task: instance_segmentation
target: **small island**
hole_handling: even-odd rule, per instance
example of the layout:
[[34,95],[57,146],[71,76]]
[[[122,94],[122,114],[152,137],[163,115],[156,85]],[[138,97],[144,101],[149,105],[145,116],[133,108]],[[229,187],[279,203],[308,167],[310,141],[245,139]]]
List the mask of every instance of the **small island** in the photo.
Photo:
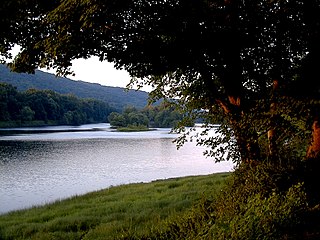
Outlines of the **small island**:
[[131,106],[125,108],[122,113],[116,112],[112,112],[108,117],[108,122],[110,123],[111,127],[121,132],[129,132],[148,131],[152,131],[157,130],[154,128],[171,128],[176,127],[178,123],[183,119],[183,115],[175,108],[165,103],[161,103],[160,105],[156,106],[148,106],[141,110]]

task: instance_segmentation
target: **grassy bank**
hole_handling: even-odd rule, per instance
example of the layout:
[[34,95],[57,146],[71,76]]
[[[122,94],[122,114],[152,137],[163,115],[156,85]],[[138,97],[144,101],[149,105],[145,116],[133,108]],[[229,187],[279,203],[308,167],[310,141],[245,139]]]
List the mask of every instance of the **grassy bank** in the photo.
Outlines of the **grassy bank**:
[[133,132],[148,131],[153,131],[156,129],[152,129],[145,126],[140,126],[130,125],[126,127],[121,127],[115,128],[118,130],[116,131],[123,132]]
[[222,187],[229,174],[223,173],[210,175],[180,178],[164,180],[147,183],[132,184],[114,187],[108,189],[79,196],[44,206],[21,211],[14,212],[0,216],[0,240],[13,239],[127,239],[137,236],[147,235],[149,232],[160,229],[167,219],[177,217],[190,209],[192,205],[204,196],[215,195]]

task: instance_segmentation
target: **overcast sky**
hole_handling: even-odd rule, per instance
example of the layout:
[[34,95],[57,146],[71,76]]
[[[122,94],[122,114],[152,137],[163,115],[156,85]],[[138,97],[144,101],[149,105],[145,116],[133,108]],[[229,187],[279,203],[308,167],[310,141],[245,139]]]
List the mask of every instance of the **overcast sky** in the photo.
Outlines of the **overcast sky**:
[[[72,68],[71,68],[74,72],[76,76],[66,76],[69,78],[75,80],[80,80],[94,83],[98,83],[102,85],[109,86],[126,87],[130,80],[130,76],[127,72],[123,70],[119,70],[115,69],[112,63],[106,62],[100,62],[97,57],[93,57],[89,59],[77,59],[72,62]],[[52,74],[54,72],[49,70]],[[40,70],[48,71],[44,69]]]
[[[93,57],[89,59],[78,59],[73,61],[71,70],[75,72],[75,76],[70,75],[66,77],[75,80],[79,80],[87,82],[96,83],[106,86],[122,87],[125,88],[130,81],[130,77],[128,72],[124,70],[119,70],[115,69],[113,63],[105,62],[100,62],[97,57]],[[149,86],[146,86],[141,89],[143,91],[149,92],[153,89]],[[46,71],[52,73],[56,73],[51,70],[41,69],[42,71]]]

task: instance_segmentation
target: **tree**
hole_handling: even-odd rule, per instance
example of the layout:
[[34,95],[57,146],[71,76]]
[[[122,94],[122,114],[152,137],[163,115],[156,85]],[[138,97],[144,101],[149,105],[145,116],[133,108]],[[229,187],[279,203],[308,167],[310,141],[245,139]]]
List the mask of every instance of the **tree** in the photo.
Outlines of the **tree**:
[[21,120],[24,121],[32,121],[34,119],[35,113],[29,106],[24,106],[26,107],[23,107],[20,114],[21,114]]
[[141,125],[144,126],[148,127],[149,123],[149,121],[146,115],[140,112],[132,112],[128,114],[128,118],[129,122],[130,125],[141,126]]
[[0,83],[0,120],[3,121],[9,121],[15,118],[18,114],[19,110],[19,106],[17,98],[18,98],[18,93],[17,89],[12,86],[8,84],[2,83]]
[[112,112],[108,117],[108,121],[110,122],[111,126],[120,127],[125,127],[127,124],[125,117],[121,114],[116,112]]
[[[38,0],[34,6],[18,0],[5,2],[18,2],[22,6],[16,15],[8,16],[6,22],[17,23],[10,31],[3,31],[3,36],[10,36],[8,43],[22,46],[21,54],[11,64],[12,69],[32,72],[36,66],[57,68],[59,73],[68,74],[71,60],[78,58],[86,58],[92,55],[98,56],[101,60],[113,61],[116,67],[126,69],[133,78],[133,82],[141,77],[143,83],[155,86],[154,96],[159,97],[177,98],[192,114],[198,113],[210,123],[218,118],[224,131],[232,130],[225,139],[235,149],[233,159],[248,163],[260,158],[261,152],[260,139],[268,134],[269,141],[268,154],[270,159],[275,159],[294,131],[289,131],[294,123],[288,121],[290,115],[293,120],[299,109],[304,111],[300,117],[309,125],[308,120],[313,118],[313,134],[307,157],[316,156],[320,150],[318,133],[319,129],[317,104],[304,104],[306,100],[315,102],[319,97],[316,90],[320,88],[317,83],[312,82],[313,77],[308,72],[314,68],[319,51],[318,43],[319,35],[319,3],[315,0],[308,1],[262,0],[258,1],[212,0],[180,0],[103,1],[73,0],[45,2]],[[307,82],[308,87],[296,93],[291,90]],[[215,148],[219,146],[220,141],[204,141]],[[0,9],[6,11],[7,5]],[[310,91],[315,93],[311,98]],[[313,116],[307,116],[307,111]]]

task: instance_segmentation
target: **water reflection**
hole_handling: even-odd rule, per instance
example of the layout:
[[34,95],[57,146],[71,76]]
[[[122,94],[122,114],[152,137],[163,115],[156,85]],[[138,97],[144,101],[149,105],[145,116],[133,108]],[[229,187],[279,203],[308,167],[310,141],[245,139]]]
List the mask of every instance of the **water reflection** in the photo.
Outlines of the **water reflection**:
[[182,176],[206,174],[232,170],[232,164],[228,162],[216,164],[202,156],[203,149],[196,147],[190,142],[178,151],[172,141],[176,136],[168,133],[170,129],[162,129],[158,131],[138,133],[118,133],[108,129],[96,131],[40,133],[34,134],[23,134],[0,137],[0,213],[53,201],[59,199],[96,190],[114,185],[136,182],[146,182],[154,180]]

